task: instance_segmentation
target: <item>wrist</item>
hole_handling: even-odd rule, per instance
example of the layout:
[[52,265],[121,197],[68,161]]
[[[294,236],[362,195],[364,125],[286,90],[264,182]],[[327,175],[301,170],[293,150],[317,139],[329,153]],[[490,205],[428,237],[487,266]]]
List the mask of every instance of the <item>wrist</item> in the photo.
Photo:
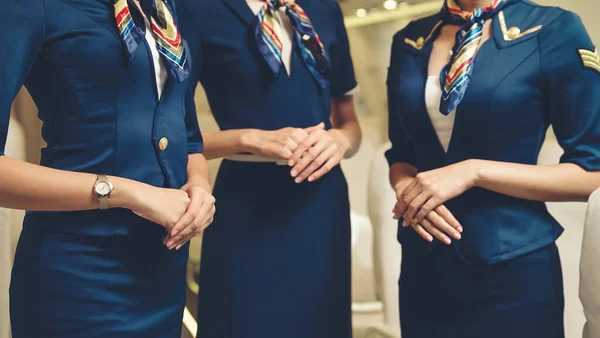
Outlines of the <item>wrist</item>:
[[344,153],[344,154],[350,149],[351,145],[351,143],[349,139],[340,129],[337,129],[333,128],[335,129],[330,129],[328,132],[334,139],[336,143],[340,146]]
[[484,178],[485,172],[485,161],[476,159],[471,159],[466,161],[467,165],[470,167],[471,179],[470,186],[472,187],[476,187],[480,185]]
[[110,208],[123,208],[133,210],[137,209],[140,200],[141,200],[140,196],[144,194],[140,192],[145,188],[146,184],[127,179],[115,177],[109,177],[109,180],[114,184],[114,188],[109,199]]
[[404,190],[411,182],[414,178],[412,177],[405,177],[396,182],[393,186],[394,190],[397,194],[398,195],[400,195]]
[[196,175],[198,176],[190,177],[188,180],[185,185],[181,189],[185,191],[191,187],[194,186],[198,186],[207,191],[208,192],[212,191],[211,190],[210,183],[209,185],[208,179],[200,175]]
[[260,130],[256,129],[244,129],[240,135],[239,142],[239,147],[241,152],[245,152],[254,153],[257,148],[257,141]]

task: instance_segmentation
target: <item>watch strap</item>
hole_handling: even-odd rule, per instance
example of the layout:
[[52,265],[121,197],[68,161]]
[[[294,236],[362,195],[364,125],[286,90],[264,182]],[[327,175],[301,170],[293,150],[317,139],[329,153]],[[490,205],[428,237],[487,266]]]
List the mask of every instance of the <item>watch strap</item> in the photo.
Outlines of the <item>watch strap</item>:
[[[109,203],[109,195],[104,196],[98,195],[98,199],[100,203],[100,209],[102,210],[106,210],[110,208]],[[109,182],[108,177],[108,176],[104,174],[99,174],[101,175],[97,175],[97,179],[96,184],[100,183],[101,182]]]

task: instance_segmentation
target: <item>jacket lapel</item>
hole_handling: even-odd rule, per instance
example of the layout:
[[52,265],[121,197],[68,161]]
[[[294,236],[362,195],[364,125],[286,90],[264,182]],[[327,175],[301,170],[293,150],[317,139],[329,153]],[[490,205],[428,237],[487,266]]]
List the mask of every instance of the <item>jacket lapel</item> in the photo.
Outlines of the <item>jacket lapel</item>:
[[250,8],[245,0],[222,0],[230,10],[231,10],[246,24],[250,26],[256,17]]

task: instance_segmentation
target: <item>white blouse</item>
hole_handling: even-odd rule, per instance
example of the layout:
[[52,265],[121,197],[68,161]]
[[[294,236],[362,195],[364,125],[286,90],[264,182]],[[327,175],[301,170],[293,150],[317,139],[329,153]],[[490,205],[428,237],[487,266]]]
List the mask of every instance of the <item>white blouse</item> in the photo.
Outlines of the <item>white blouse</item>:
[[440,103],[442,92],[439,76],[428,76],[425,92],[425,100],[428,113],[438,138],[445,152],[447,152],[452,134],[455,118],[456,111],[452,111],[449,115],[446,116],[440,113]]
[[161,55],[158,50],[156,41],[152,33],[152,29],[150,24],[148,20],[145,20],[146,25],[146,29],[145,38],[150,48],[151,53],[153,57],[158,97],[160,99],[165,85],[167,80],[168,76],[166,69],[162,61]]

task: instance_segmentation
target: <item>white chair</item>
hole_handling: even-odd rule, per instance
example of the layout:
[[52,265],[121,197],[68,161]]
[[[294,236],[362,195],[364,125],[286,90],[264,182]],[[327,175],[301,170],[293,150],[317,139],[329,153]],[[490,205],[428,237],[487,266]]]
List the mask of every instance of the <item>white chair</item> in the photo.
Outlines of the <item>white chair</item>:
[[600,260],[600,189],[591,196],[588,206],[587,218],[585,225],[583,242],[581,254],[580,275],[580,298],[584,308],[584,312],[587,320],[584,327],[583,334],[583,338],[595,338],[600,337],[600,268],[599,264]]
[[400,272],[401,249],[397,239],[398,222],[392,218],[392,210],[396,200],[395,193],[389,184],[389,167],[383,153],[390,147],[389,142],[378,149],[372,161],[369,177],[368,190],[369,197],[368,202],[368,211],[373,225],[374,243],[374,262],[377,292],[376,290],[377,299],[383,303],[384,317],[382,322],[376,323],[369,328],[366,333],[366,338],[400,338],[398,306],[398,280]]

